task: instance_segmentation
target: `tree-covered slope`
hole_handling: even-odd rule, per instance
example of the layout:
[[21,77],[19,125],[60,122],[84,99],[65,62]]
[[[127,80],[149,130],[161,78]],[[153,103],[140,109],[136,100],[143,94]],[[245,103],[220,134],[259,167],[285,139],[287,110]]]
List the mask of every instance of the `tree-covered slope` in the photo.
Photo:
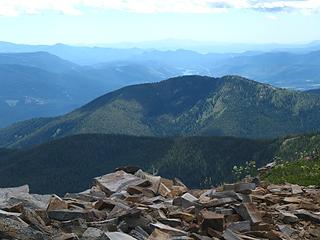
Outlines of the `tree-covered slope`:
[[128,165],[138,166],[150,172],[155,172],[166,177],[178,177],[191,187],[205,187],[235,180],[232,170],[234,166],[245,166],[247,161],[255,161],[258,168],[277,159],[279,166],[264,178],[275,183],[291,182],[305,185],[318,184],[319,166],[320,134],[297,136],[272,140],[255,140],[227,137],[141,137],[121,135],[86,134],[72,136],[56,140],[26,150],[0,149],[0,187],[16,186],[29,183],[32,191],[39,193],[49,193],[56,192],[60,194],[67,192],[81,191],[89,186],[93,177],[112,171],[119,166]]
[[32,130],[29,126],[25,132],[21,125],[28,126],[26,123],[16,124],[0,131],[0,146],[15,147],[28,146],[61,137],[82,133],[109,133],[152,136],[183,135],[212,135],[257,138],[271,138],[291,134],[312,132],[320,129],[320,96],[297,91],[281,89],[235,76],[228,76],[220,78],[215,78],[196,76],[184,76],[156,83],[136,85],[123,88],[105,95],[75,111],[63,116],[39,122],[35,119],[31,122],[38,126]]
[[234,165],[242,165],[247,161],[256,160],[258,167],[272,160],[277,145],[277,141],[267,141],[240,139],[227,137],[172,137],[160,138],[117,135],[77,135],[53,141],[28,150],[11,150],[11,152],[0,150],[0,187],[16,186],[24,184],[29,184],[33,192],[40,193],[50,193],[54,192],[62,194],[66,192],[76,192],[88,188],[93,177],[113,171],[117,167],[124,165],[135,165],[151,172],[155,170],[163,176],[180,178],[191,187],[197,187],[225,182],[234,180],[231,172]]

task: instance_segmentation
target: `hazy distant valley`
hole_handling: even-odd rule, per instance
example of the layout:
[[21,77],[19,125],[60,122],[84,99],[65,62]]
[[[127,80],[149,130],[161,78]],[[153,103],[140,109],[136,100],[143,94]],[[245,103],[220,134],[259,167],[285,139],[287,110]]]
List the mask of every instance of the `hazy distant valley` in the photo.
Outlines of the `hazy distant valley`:
[[171,50],[163,51],[151,49],[135,48],[130,49],[86,47],[78,47],[59,44],[51,46],[45,46],[19,45],[1,42],[0,47],[0,86],[0,110],[4,117],[0,119],[0,127],[7,126],[15,122],[37,117],[48,117],[60,115],[75,109],[97,97],[121,87],[140,83],[155,82],[182,75],[203,75],[217,77],[228,75],[237,75],[241,76],[278,87],[301,90],[316,89],[320,84],[320,46],[316,44],[284,49],[275,49],[271,52],[256,51],[239,53],[214,53],[202,54],[188,50]]

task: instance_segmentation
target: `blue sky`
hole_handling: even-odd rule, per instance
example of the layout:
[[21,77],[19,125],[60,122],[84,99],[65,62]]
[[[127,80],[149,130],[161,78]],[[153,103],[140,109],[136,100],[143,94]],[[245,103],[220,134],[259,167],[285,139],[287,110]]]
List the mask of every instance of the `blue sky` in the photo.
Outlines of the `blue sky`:
[[290,43],[309,42],[315,40],[320,40],[320,0],[258,0],[134,0],[4,0],[0,0],[0,40],[20,43],[43,44],[51,44],[59,42],[73,44],[87,44],[148,41],[166,39],[186,39],[200,41],[255,43]]

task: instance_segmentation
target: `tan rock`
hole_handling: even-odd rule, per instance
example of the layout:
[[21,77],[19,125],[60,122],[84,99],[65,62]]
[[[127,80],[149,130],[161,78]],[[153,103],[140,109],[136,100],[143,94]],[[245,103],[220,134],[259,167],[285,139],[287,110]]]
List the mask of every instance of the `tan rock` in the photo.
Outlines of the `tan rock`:
[[308,210],[313,211],[318,211],[320,208],[319,206],[313,203],[308,201],[302,200],[299,205],[299,208]]
[[155,223],[152,223],[151,226],[162,231],[163,232],[164,232],[172,236],[187,236],[188,234],[188,233],[182,230],[175,228],[169,226],[161,223],[159,222]]
[[49,203],[47,209],[47,211],[58,210],[64,209],[68,209],[68,203],[56,195],[54,195],[50,198]]
[[195,218],[193,214],[191,214],[183,212],[171,212],[173,213],[169,213],[169,216],[173,218],[178,218],[186,222],[192,222]]
[[169,234],[158,229],[155,229],[149,237],[148,240],[171,240],[172,238],[173,237]]
[[286,203],[293,203],[300,204],[301,200],[300,198],[296,197],[286,197],[282,200]]
[[298,194],[302,194],[303,192],[302,188],[300,187],[302,186],[296,185],[291,185],[292,193],[292,194],[296,194],[294,195]]
[[159,187],[158,192],[161,196],[166,197],[172,197],[171,190],[163,183],[161,183]]

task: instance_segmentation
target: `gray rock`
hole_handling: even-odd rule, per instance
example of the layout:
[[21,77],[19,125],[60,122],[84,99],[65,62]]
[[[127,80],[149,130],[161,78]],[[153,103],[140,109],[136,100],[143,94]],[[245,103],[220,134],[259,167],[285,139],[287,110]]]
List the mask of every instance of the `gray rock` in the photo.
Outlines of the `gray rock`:
[[293,194],[299,194],[303,193],[303,192],[302,188],[298,185],[291,185],[292,193]]
[[165,219],[159,219],[159,223],[160,222],[164,224],[172,227],[176,227],[181,226],[182,223],[180,219],[171,219],[167,218]]
[[17,204],[21,202],[24,207],[35,209],[44,209],[47,207],[49,200],[51,196],[49,195],[45,195],[29,194],[29,187],[28,185],[24,185],[24,186],[12,188],[0,188],[0,209],[4,209]]
[[229,229],[236,232],[247,232],[251,230],[251,222],[249,221],[242,221],[238,222],[234,222],[229,225],[228,228]]
[[208,208],[213,207],[217,207],[225,205],[232,203],[237,202],[237,200],[233,198],[227,197],[225,198],[221,198],[212,200],[208,202],[201,204],[204,206],[202,207]]
[[299,221],[299,218],[295,215],[291,213],[287,212],[280,212],[280,217],[284,223],[289,223],[287,224],[294,223],[295,223]]
[[279,230],[283,233],[289,236],[290,237],[297,232],[293,229],[285,225],[278,225]]
[[222,235],[225,240],[243,240],[239,235],[229,229],[225,229],[227,230],[222,234],[224,235]]
[[193,206],[200,206],[199,201],[200,200],[189,193],[186,193],[182,195],[182,196],[175,199],[174,198],[173,205],[177,206],[181,206],[183,208],[187,208]]
[[108,195],[110,196],[114,193],[120,192],[123,190],[127,190],[125,189],[129,186],[139,186],[144,185],[149,183],[150,184],[148,181],[127,173],[123,171],[117,171],[117,172],[98,177],[94,179],[96,184]]
[[90,227],[83,233],[82,238],[84,240],[108,240],[108,238],[103,231],[102,231],[99,229]]
[[221,207],[219,208],[215,208],[215,212],[220,213],[218,214],[222,214],[226,216],[227,216],[231,215],[235,213],[233,209],[229,208],[225,208]]
[[251,223],[255,224],[258,223],[262,222],[262,219],[259,211],[258,211],[253,203],[244,203],[240,205],[238,209],[237,207],[236,209],[239,214],[243,219],[251,221]]
[[52,219],[59,221],[67,221],[74,220],[79,218],[87,220],[93,220],[95,219],[95,215],[92,212],[84,210],[74,210],[64,209],[62,210],[57,210],[49,211],[48,214],[49,218]]
[[309,212],[305,210],[298,210],[293,213],[300,219],[307,221],[309,221],[320,224],[320,216]]
[[16,216],[11,216],[4,218],[0,217],[0,234],[2,238],[6,237],[11,239],[28,240],[38,240],[49,239],[49,236],[43,233],[32,228],[26,223],[18,217]]
[[149,238],[149,234],[142,228],[139,226],[138,226],[130,232],[129,235],[135,238],[135,239],[142,240],[147,240]]

